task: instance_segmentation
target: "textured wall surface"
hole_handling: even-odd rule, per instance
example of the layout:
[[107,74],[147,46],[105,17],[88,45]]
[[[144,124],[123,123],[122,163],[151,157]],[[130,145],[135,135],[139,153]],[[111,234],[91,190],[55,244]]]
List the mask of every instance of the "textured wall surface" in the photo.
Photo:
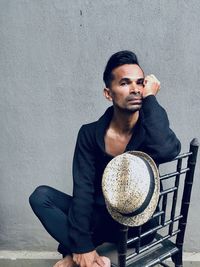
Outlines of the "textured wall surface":
[[[199,121],[200,107],[199,79],[200,67],[200,36],[199,32],[200,18],[200,0],[145,0],[139,1],[129,0],[67,0],[0,0],[0,117],[1,121],[0,142],[0,249],[55,250],[57,243],[50,238],[30,209],[27,199],[35,187],[41,184],[46,184],[68,193],[72,191],[71,165],[75,141],[79,127],[84,123],[96,120],[102,113],[108,105],[102,94],[103,85],[102,78],[102,73],[108,57],[113,53],[123,49],[129,49],[136,52],[146,73],[153,73],[161,80],[161,90],[158,96],[158,100],[167,110],[172,128],[180,138],[183,152],[187,151],[189,141],[195,136],[200,138],[200,125]],[[199,229],[200,222],[199,209],[199,196],[200,182],[198,178],[200,173],[199,166],[197,164],[196,179],[192,197],[192,206],[189,214],[190,218],[187,229],[185,251],[200,251],[200,232],[192,229]]]

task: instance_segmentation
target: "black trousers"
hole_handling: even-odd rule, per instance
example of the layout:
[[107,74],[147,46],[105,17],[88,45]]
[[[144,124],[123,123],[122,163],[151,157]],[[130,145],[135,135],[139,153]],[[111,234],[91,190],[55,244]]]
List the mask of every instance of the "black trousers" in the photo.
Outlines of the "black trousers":
[[[30,204],[35,214],[39,219],[49,234],[59,243],[58,250],[63,256],[63,257],[72,253],[70,249],[69,229],[68,220],[68,213],[70,206],[72,202],[72,197],[64,193],[53,188],[48,186],[43,185],[36,188],[34,192],[31,195],[29,199]],[[118,239],[119,224],[115,221],[112,218],[108,213],[105,207],[96,206],[94,209],[94,214],[92,220],[92,239],[95,247],[105,242],[117,243]],[[143,225],[142,231],[145,231],[157,224],[156,219],[150,221]],[[129,228],[128,236],[131,237],[136,236],[138,232],[138,228],[136,227]],[[152,241],[154,237],[154,234],[151,234],[143,239],[143,244],[146,244]]]

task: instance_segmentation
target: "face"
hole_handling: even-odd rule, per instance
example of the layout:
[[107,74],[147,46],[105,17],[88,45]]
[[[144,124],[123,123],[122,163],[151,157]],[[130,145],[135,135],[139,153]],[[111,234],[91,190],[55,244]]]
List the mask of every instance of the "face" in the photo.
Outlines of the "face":
[[112,71],[113,77],[110,88],[105,88],[104,90],[104,94],[107,99],[113,102],[114,107],[116,107],[122,110],[133,113],[134,112],[140,109],[142,105],[142,95],[143,89],[144,75],[143,71],[138,65],[134,64],[126,64],[116,68]]

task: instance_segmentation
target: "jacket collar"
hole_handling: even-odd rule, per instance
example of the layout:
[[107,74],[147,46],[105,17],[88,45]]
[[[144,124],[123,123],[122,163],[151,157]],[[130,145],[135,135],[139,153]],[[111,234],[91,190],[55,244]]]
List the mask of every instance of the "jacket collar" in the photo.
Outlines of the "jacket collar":
[[[110,106],[105,112],[99,119],[97,122],[96,133],[95,132],[96,137],[96,141],[98,145],[105,154],[105,146],[104,137],[107,129],[109,125],[113,115],[113,106]],[[134,132],[124,152],[132,150],[139,150],[140,147],[144,140],[145,132],[143,126],[143,112],[141,108],[139,115],[139,118],[134,130]]]

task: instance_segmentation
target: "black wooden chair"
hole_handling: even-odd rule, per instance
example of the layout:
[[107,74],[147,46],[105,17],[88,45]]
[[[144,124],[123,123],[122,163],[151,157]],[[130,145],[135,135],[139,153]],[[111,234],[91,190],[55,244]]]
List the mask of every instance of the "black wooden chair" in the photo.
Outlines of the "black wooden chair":
[[[190,148],[189,152],[179,155],[172,161],[160,165],[160,177],[162,185],[162,189],[160,193],[160,199],[159,204],[160,210],[153,215],[153,217],[159,217],[159,224],[154,228],[142,233],[141,231],[141,227],[139,227],[138,236],[131,239],[127,239],[128,227],[120,225],[119,241],[117,250],[118,262],[112,262],[112,266],[116,266],[123,267],[127,266],[140,267],[150,267],[159,264],[162,266],[169,267],[164,261],[169,258],[171,258],[175,267],[183,267],[183,245],[190,202],[195,167],[199,144],[197,139],[193,139],[190,144]],[[141,242],[143,238],[152,233],[156,233],[155,239],[147,245],[142,247]],[[134,245],[135,248],[127,249],[127,245]],[[162,174],[162,169],[164,170],[164,174]],[[109,251],[107,255],[109,258]]]

